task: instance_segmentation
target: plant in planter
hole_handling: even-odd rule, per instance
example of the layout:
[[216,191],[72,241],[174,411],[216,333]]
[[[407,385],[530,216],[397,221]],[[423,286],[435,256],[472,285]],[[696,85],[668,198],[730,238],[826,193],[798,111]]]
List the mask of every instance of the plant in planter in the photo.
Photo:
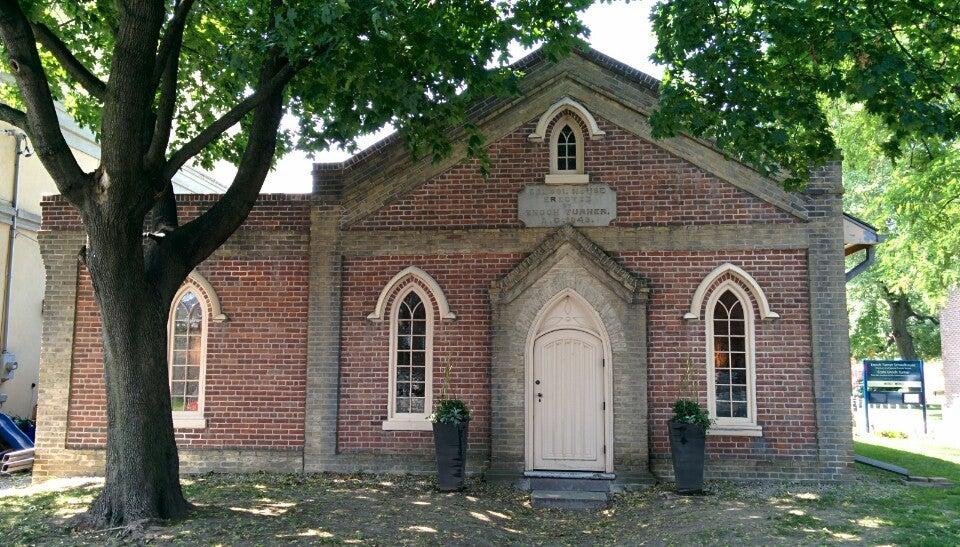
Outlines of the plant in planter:
[[706,432],[711,425],[711,421],[706,411],[695,401],[687,399],[679,399],[673,406],[674,415],[669,422],[671,452],[675,476],[677,493],[700,493],[703,489],[705,456],[705,442]]
[[433,424],[436,457],[439,489],[443,491],[457,491],[463,489],[465,478],[465,468],[468,439],[468,426],[470,418],[470,412],[463,400],[453,398],[449,400],[446,395],[448,390],[450,367],[446,366],[444,374],[444,383],[441,389],[441,395],[434,411],[428,418]]

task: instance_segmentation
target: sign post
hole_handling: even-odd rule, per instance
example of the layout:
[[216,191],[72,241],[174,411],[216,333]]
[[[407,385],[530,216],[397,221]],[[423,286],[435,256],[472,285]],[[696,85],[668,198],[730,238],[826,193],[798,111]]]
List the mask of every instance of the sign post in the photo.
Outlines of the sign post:
[[870,434],[869,411],[869,393],[868,389],[869,365],[865,360],[864,365],[863,378],[862,385],[865,419],[865,433]]
[[899,389],[916,387],[920,388],[919,396],[917,400],[921,407],[925,434],[927,433],[927,415],[923,361],[883,360],[864,360],[863,391],[864,395],[865,417],[866,430],[869,434],[869,408],[871,388],[895,388]]

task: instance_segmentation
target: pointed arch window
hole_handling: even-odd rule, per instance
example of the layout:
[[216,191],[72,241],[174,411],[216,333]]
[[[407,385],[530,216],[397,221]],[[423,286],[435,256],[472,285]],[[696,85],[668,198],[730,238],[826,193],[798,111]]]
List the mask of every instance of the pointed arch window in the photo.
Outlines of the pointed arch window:
[[720,435],[758,436],[763,434],[756,417],[756,390],[754,312],[748,293],[731,281],[727,281],[716,288],[707,304],[707,319],[706,323],[708,398],[709,413],[716,423],[708,432]]
[[584,135],[581,125],[578,120],[571,115],[564,114],[554,122],[550,142],[550,173],[546,178],[545,182],[555,184],[585,183],[590,180],[584,172]]
[[397,294],[391,311],[388,418],[383,424],[383,429],[429,430],[432,424],[426,419],[432,409],[433,310],[429,296],[414,282]]
[[576,172],[578,163],[577,159],[577,137],[569,125],[564,125],[561,129],[558,135],[556,158],[557,163],[556,168],[557,172]]
[[221,309],[219,298],[212,286],[198,271],[190,272],[183,285],[173,298],[169,312],[167,330],[169,384],[173,421],[176,428],[197,429],[206,428],[205,411],[205,389],[208,333],[211,323],[221,323],[227,320]]
[[202,296],[195,286],[187,284],[177,294],[173,301],[168,328],[168,348],[169,382],[174,423],[176,427],[193,428],[205,428],[204,409],[204,390],[206,359],[206,344],[209,316]]

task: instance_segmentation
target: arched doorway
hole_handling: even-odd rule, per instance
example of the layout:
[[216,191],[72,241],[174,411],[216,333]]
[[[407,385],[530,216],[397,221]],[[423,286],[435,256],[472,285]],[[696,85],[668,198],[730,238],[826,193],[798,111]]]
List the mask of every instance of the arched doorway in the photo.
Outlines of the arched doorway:
[[565,289],[546,304],[534,322],[527,343],[527,470],[612,471],[612,401],[608,394],[612,392],[610,344],[597,312],[581,296],[571,289]]

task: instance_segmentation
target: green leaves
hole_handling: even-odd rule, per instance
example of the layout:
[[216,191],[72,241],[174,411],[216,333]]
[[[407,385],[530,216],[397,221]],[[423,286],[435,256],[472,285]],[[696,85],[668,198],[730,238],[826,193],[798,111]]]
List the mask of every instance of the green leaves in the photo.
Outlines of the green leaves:
[[696,401],[685,399],[678,399],[673,406],[673,415],[671,419],[673,422],[695,424],[702,426],[705,430],[709,429],[711,422],[709,415]]
[[[552,54],[563,54],[578,43],[585,30],[577,15],[593,1],[519,0],[493,2],[484,0],[309,0],[282,3],[279,13],[270,15],[270,2],[230,0],[215,2],[199,0],[188,18],[181,57],[177,112],[171,149],[178,148],[256,88],[262,62],[271,48],[279,48],[293,62],[307,60],[307,65],[287,88],[286,112],[300,121],[279,146],[281,153],[294,148],[312,152],[332,146],[353,147],[355,138],[391,123],[402,131],[414,148],[433,155],[449,152],[445,137],[451,127],[466,123],[466,105],[475,98],[511,92],[511,75],[503,70],[508,46],[514,42],[529,45],[542,42]],[[36,20],[46,23],[94,73],[107,82],[118,18],[115,3],[109,0],[39,1],[29,2],[28,13]],[[49,57],[43,59],[54,89],[81,123],[97,131],[101,106],[88,98]],[[220,159],[236,161],[246,140],[241,127],[204,149],[198,160],[207,166]],[[12,90],[4,85],[0,92],[11,100]],[[0,71],[8,70],[5,57],[0,63]],[[168,17],[174,3],[168,2]]]
[[431,422],[452,425],[458,425],[470,421],[470,413],[468,408],[462,400],[458,399],[441,399],[438,403],[434,411],[429,418]]
[[[949,287],[960,282],[960,200],[960,148],[955,144],[932,146],[915,145],[903,148],[896,162],[885,156],[892,132],[879,117],[869,113],[862,107],[835,102],[826,107],[830,115],[831,127],[844,153],[845,208],[854,215],[877,227],[886,239],[877,246],[876,263],[851,283],[848,303],[851,319],[851,349],[855,357],[888,357],[896,354],[896,347],[892,345],[890,313],[883,289],[905,296],[918,314],[935,317]],[[909,325],[919,356],[928,357],[939,355],[938,329],[931,321],[914,317]],[[856,255],[850,261],[859,261],[863,257]]]
[[727,153],[767,174],[787,170],[786,186],[797,187],[806,180],[809,168],[833,158],[836,145],[822,106],[824,99],[841,99],[863,107],[891,130],[882,152],[895,159],[910,142],[953,141],[960,133],[960,110],[956,95],[960,85],[960,19],[951,15],[960,12],[960,2],[931,0],[846,0],[835,2],[808,0],[769,2],[709,0],[662,0],[653,11],[654,28],[659,40],[653,59],[666,65],[659,112],[652,117],[655,135],[670,136],[682,130],[715,140]]

